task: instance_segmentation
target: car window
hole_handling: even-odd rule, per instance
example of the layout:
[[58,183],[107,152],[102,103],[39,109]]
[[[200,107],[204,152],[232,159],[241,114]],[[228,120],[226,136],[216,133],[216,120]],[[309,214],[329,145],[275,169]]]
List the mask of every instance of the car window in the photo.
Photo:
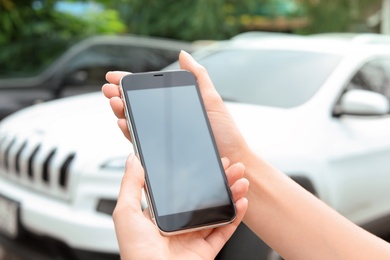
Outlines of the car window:
[[354,76],[351,80],[347,88],[348,89],[361,89],[373,91],[384,95],[390,100],[390,59],[375,59],[377,60],[372,60],[363,65]]
[[285,108],[297,106],[305,102],[312,97],[321,86],[343,57],[337,55],[303,51],[277,50],[225,50],[214,53],[199,60],[208,70],[211,78],[222,97],[227,100],[269,106]]
[[178,51],[137,46],[114,44],[102,44],[90,47],[72,59],[67,66],[67,73],[68,75],[73,73],[75,77],[79,76],[84,77],[83,84],[92,84],[101,83],[106,72],[112,70],[120,70],[133,72],[154,71],[159,70],[176,60],[178,56]]

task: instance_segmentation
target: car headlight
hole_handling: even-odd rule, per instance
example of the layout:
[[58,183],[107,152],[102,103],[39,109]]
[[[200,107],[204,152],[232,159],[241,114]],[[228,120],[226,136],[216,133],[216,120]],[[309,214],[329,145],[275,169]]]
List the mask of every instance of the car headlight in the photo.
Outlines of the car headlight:
[[117,158],[111,159],[102,165],[101,168],[104,169],[117,170],[124,171],[125,169],[125,168],[127,157],[119,157],[121,158]]

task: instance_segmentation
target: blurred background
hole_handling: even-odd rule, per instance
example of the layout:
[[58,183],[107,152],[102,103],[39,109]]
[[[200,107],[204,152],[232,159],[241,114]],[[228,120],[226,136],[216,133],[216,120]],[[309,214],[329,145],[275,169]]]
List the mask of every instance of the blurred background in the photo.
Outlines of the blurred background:
[[250,31],[271,31],[286,32],[294,34],[307,34],[325,32],[373,32],[390,34],[390,5],[389,0],[329,0],[325,1],[313,0],[228,0],[209,1],[205,0],[190,1],[186,0],[180,1],[169,0],[159,1],[152,0],[74,1],[37,0],[33,1],[13,0],[0,0],[0,78],[37,73],[37,70],[42,69],[74,42],[89,36],[99,34],[131,34],[156,36],[188,41],[201,40],[219,40],[229,38],[241,32]]
[[[288,113],[289,104],[275,105],[251,103],[284,112],[289,116],[273,120],[271,110],[262,111],[254,106],[235,115],[239,121],[242,117],[241,125],[247,133],[253,129],[253,143],[264,144],[265,140],[257,139],[266,130],[258,125],[264,118],[273,123],[284,120],[286,124],[279,128],[288,132],[297,125],[297,142],[289,155],[278,132],[274,133],[270,123],[271,133],[281,167],[293,166],[288,173],[292,176],[302,174],[294,163],[310,166],[314,153],[329,163],[328,168],[319,163],[305,176],[295,176],[296,181],[318,197],[332,203],[345,200],[345,204],[328,203],[347,215],[354,210],[358,213],[369,204],[362,194],[370,192],[371,198],[389,206],[388,177],[390,146],[389,140],[390,60],[387,48],[390,38],[379,38],[375,36],[390,35],[390,0],[108,0],[79,1],[75,0],[0,0],[0,260],[85,259],[119,259],[111,217],[128,149],[121,147],[122,139],[112,140],[121,152],[106,155],[114,145],[108,141],[100,146],[102,133],[117,133],[118,129],[101,105],[101,94],[80,99],[70,99],[61,103],[29,109],[12,115],[21,109],[52,100],[100,90],[105,81],[104,76],[108,70],[125,70],[135,72],[159,70],[176,61],[180,50],[195,52],[211,43],[234,38],[245,47],[236,53],[219,45],[198,55],[221,86],[235,83],[225,101],[235,103],[232,107],[251,104],[239,96],[247,93],[249,101],[258,85],[259,68],[273,80],[283,78],[285,89],[275,90],[275,97],[294,98],[311,76],[319,82],[313,94],[328,77],[332,79],[324,88],[338,86],[340,93],[327,100],[338,109],[340,95],[353,88],[381,93],[382,97],[374,96],[373,111],[357,111],[335,114],[328,110],[316,111],[318,100],[314,100],[313,115],[307,122],[326,116],[329,129],[306,128],[316,140],[323,141],[311,155],[309,149],[303,162],[294,161],[305,148],[300,142],[304,133]],[[244,225],[217,259],[238,259],[245,253],[245,259],[281,259],[279,255],[258,240]],[[383,48],[376,53],[368,51],[355,60],[347,57],[345,63],[340,62],[350,47],[337,42],[333,50],[326,40],[311,49],[310,40],[306,43],[310,52],[294,45],[302,39],[291,39],[291,49],[282,42],[292,35],[324,34],[331,39],[334,32],[339,39],[370,46],[357,54],[376,48],[375,41],[380,42]],[[381,210],[371,211],[365,215],[349,214],[365,224],[375,220],[376,227],[368,225],[364,226],[389,240],[390,207],[384,205]],[[275,52],[272,39],[260,49],[244,50],[252,38],[261,44],[268,32],[275,36],[277,45]],[[58,185],[48,185],[52,173],[62,174]],[[254,77],[246,77],[248,88],[236,88],[245,72]],[[91,119],[82,131],[75,128],[91,115]],[[364,105],[372,93],[357,100]],[[101,236],[89,233],[101,227]],[[334,146],[328,145],[325,135],[335,135],[329,139]],[[226,77],[232,71],[239,71],[232,78]],[[336,161],[351,158],[345,165]],[[40,170],[41,180],[32,177]],[[283,33],[284,40],[280,40],[275,33]],[[107,149],[99,155],[96,147]],[[238,247],[247,252],[233,253]],[[256,251],[248,250],[241,245],[245,244]],[[360,33],[367,38],[353,38]],[[80,215],[84,217],[82,223],[77,222]],[[317,75],[318,70],[330,75]],[[229,64],[222,70],[219,64]],[[45,207],[47,202],[55,210]],[[46,225],[41,219],[50,219]],[[62,216],[62,208],[68,215]],[[291,158],[291,165],[285,162]]]

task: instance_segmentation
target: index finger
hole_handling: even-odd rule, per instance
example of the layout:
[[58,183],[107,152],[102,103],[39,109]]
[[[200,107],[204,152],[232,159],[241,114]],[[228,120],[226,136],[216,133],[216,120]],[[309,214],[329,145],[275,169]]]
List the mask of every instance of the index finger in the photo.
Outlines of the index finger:
[[124,75],[132,74],[130,72],[120,71],[110,71],[106,73],[106,80],[112,84],[114,84],[119,85],[120,81]]

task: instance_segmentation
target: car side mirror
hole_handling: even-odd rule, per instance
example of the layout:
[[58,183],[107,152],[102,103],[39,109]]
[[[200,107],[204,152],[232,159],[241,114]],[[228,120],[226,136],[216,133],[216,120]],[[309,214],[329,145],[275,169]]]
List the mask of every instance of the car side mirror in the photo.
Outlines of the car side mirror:
[[384,115],[389,113],[390,109],[390,103],[387,97],[381,94],[372,91],[364,90],[353,89],[346,92],[342,96],[335,112],[335,115],[338,116],[347,114],[348,115]]

